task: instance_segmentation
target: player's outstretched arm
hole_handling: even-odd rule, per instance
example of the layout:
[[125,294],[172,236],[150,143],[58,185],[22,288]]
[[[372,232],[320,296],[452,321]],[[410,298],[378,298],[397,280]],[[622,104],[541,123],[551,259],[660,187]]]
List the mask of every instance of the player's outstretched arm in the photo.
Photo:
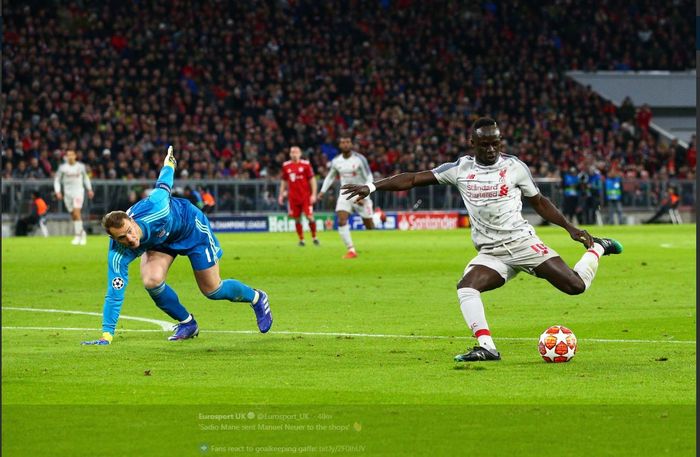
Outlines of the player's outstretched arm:
[[174,157],[174,152],[173,147],[171,144],[168,148],[165,160],[164,161],[164,166],[166,166],[170,167],[173,169],[177,168],[176,167],[176,160]]
[[342,186],[342,194],[347,196],[350,199],[357,196],[361,199],[366,197],[375,190],[393,191],[406,190],[416,187],[438,184],[439,182],[432,171],[423,171],[412,173],[403,173],[387,178],[382,179],[373,183],[375,189],[370,189],[370,186],[366,185],[349,184]]
[[176,161],[173,152],[173,147],[169,146],[164,162],[164,164],[161,170],[157,181],[155,185],[156,192],[160,189],[165,190],[169,196],[170,195],[174,181],[174,171],[176,167]]
[[572,239],[583,244],[586,248],[590,248],[593,244],[592,236],[585,230],[579,229],[568,221],[564,216],[548,198],[539,193],[531,197],[526,197],[533,208],[542,218],[549,222],[562,227],[569,233]]
[[116,242],[113,239],[110,243],[110,249],[108,253],[108,281],[103,308],[102,335],[99,339],[92,341],[84,341],[80,344],[87,345],[109,345],[112,341],[116,326],[124,299],[125,290],[128,283],[128,268],[129,264],[136,256],[134,252],[129,249],[122,249],[116,246]]

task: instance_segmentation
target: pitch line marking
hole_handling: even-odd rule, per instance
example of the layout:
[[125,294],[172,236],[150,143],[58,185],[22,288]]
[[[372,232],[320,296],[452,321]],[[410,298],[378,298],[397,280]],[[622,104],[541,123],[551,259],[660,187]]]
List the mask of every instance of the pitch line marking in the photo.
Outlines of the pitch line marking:
[[[69,310],[49,309],[34,308],[14,307],[2,307],[1,310],[27,311],[34,312],[59,313],[74,314],[96,316],[102,317],[102,313]],[[121,315],[120,318],[130,320],[146,322],[155,324],[161,327],[162,330],[173,330],[174,323],[170,322],[154,319]]]
[[[465,340],[473,338],[466,336],[446,336],[412,335],[376,334],[360,333],[320,332],[282,331],[271,331],[270,334],[289,335],[320,336],[321,337],[361,337],[376,338],[399,339],[446,339]],[[579,339],[579,341],[601,343],[659,344],[666,343],[677,344],[696,344],[696,341],[684,340],[636,340],[614,339],[592,339]],[[79,331],[92,332],[101,331],[101,329],[95,328],[51,327],[2,326],[2,330],[30,330],[53,331]],[[247,330],[205,330],[205,333],[218,334],[259,334],[259,331]],[[117,332],[136,332],[147,333],[162,332],[165,330],[145,329],[118,329]],[[510,341],[520,341],[535,342],[538,338],[510,337],[501,337],[497,340]]]
[[[473,337],[465,336],[419,335],[381,334],[361,333],[331,332],[279,331],[273,331],[273,333],[283,335],[294,335],[336,337],[356,337],[406,339],[470,339]],[[607,343],[657,344],[661,343],[684,344],[696,344],[696,341],[686,340],[659,340],[601,339],[592,338],[588,339],[578,339],[581,341]],[[149,332],[172,331],[175,323],[154,319],[121,315],[122,319],[132,320],[152,323],[160,326],[162,330],[119,329],[120,332]],[[101,317],[102,313],[81,311],[50,309],[14,307],[2,307],[1,310],[7,310],[75,314],[97,316]],[[50,330],[73,331],[98,331],[102,329],[65,327],[26,327],[5,326],[1,329],[14,330]],[[258,334],[258,331],[250,330],[206,330],[205,333],[230,334]],[[508,337],[499,337],[498,340],[511,341],[536,341],[538,338]]]

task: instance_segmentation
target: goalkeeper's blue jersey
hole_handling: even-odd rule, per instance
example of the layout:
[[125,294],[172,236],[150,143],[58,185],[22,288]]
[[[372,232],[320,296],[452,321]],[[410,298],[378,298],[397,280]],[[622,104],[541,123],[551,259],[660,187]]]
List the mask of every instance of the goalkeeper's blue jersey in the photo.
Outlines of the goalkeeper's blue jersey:
[[103,331],[113,333],[123,304],[125,289],[128,283],[128,266],[133,260],[150,250],[162,251],[174,256],[180,254],[189,256],[195,270],[204,269],[214,265],[222,255],[218,241],[212,233],[207,217],[187,199],[171,197],[174,169],[166,165],[161,171],[155,187],[150,196],[134,204],[127,212],[139,226],[143,234],[138,248],[134,249],[123,246],[114,240],[110,240],[108,256],[108,281],[103,310]]

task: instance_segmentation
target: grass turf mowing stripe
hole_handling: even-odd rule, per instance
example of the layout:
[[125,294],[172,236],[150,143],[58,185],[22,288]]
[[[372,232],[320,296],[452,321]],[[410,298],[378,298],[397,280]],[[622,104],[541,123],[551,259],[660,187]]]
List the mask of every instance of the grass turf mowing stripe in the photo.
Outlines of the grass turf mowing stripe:
[[[400,339],[400,338],[413,339],[470,339],[473,337],[463,336],[425,335],[409,335],[354,333],[336,332],[314,332],[292,331],[274,331],[269,334],[314,336],[329,337],[356,337]],[[604,339],[589,338],[585,339],[578,339],[579,341],[603,343],[657,344],[661,343],[684,344],[696,344],[696,341],[682,340],[648,340]],[[67,331],[98,331],[101,329],[91,328],[48,327],[2,326],[2,330],[44,330]],[[206,330],[205,333],[220,334],[256,334],[260,332],[252,330]],[[498,340],[511,341],[536,341],[538,338],[512,337],[499,337]],[[117,332],[162,332],[166,330],[146,329],[121,329]]]

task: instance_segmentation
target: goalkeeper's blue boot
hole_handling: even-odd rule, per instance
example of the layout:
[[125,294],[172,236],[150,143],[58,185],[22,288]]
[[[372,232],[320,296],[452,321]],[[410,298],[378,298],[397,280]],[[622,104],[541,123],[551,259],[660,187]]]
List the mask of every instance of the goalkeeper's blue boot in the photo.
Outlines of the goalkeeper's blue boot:
[[616,240],[609,238],[599,238],[593,237],[594,242],[600,245],[604,248],[604,255],[619,254],[623,252],[623,245]]
[[271,328],[272,322],[272,315],[267,294],[261,290],[255,289],[258,293],[258,300],[250,304],[256,315],[257,324],[261,333],[266,333]]
[[198,336],[199,332],[198,325],[192,314],[192,320],[187,323],[179,323],[176,325],[174,334],[167,338],[170,341],[175,341],[189,339]]

